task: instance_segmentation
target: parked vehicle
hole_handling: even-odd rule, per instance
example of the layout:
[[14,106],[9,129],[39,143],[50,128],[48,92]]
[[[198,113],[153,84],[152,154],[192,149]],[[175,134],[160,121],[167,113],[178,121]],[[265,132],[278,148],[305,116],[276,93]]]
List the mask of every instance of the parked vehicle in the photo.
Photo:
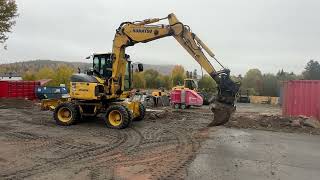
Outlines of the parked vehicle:
[[191,106],[199,106],[203,105],[203,98],[196,92],[192,90],[188,89],[174,89],[176,90],[172,90],[170,97],[171,101],[171,105],[176,109],[180,109],[178,108],[184,109],[188,108]]
[[61,86],[55,87],[44,86],[40,86],[36,88],[36,97],[41,100],[44,99],[59,99],[68,94],[68,91],[66,87],[59,87]]

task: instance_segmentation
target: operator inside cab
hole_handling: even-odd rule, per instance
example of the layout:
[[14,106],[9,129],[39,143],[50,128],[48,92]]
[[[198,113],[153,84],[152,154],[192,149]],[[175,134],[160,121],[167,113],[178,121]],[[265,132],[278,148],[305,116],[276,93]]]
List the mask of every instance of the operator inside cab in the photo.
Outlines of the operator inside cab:
[[109,79],[112,75],[112,65],[113,63],[111,58],[111,54],[107,53],[109,54],[95,54],[93,60],[93,66],[94,72],[100,76],[101,77],[106,78],[104,79]]

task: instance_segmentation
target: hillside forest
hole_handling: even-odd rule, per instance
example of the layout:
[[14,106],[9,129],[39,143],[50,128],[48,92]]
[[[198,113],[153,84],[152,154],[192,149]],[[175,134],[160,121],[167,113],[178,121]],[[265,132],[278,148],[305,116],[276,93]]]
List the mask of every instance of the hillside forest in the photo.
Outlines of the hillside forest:
[[[249,95],[275,96],[279,96],[281,82],[291,80],[320,80],[320,65],[318,61],[310,60],[305,66],[302,74],[296,74],[292,72],[287,72],[281,68],[276,74],[268,73],[263,73],[258,69],[250,69],[243,75],[232,75],[232,80],[241,82],[241,93],[244,94],[249,93]],[[190,71],[186,71],[182,65],[176,65],[171,67],[167,66],[162,67],[167,71],[163,71],[157,66],[158,70],[156,70],[150,66],[143,72],[133,72],[133,87],[139,89],[157,89],[161,88],[169,90],[174,86],[183,84],[185,78],[193,78],[197,80],[200,91],[209,92],[216,92],[216,84],[210,76],[205,73],[202,77],[197,70]],[[70,63],[59,61],[30,61],[27,63],[16,63],[0,65],[0,74],[5,74],[11,72],[17,73],[22,75],[23,80],[29,80],[52,79],[47,86],[58,86],[61,84],[69,84],[69,78],[73,73],[77,73],[78,69],[86,69],[91,64],[85,63]],[[169,73],[162,73],[168,71],[170,69]]]

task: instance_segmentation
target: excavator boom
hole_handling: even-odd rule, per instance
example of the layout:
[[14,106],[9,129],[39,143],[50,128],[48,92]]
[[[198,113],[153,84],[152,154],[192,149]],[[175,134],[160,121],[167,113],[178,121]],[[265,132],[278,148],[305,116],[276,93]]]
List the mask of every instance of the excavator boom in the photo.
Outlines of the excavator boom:
[[[211,109],[214,113],[214,121],[209,125],[221,125],[227,122],[235,108],[234,104],[236,95],[239,89],[240,84],[233,82],[230,78],[230,71],[224,68],[217,72],[206,56],[203,51],[204,50],[208,55],[216,60],[214,53],[204,44],[196,34],[192,33],[190,27],[180,22],[174,14],[170,14],[164,18],[156,18],[135,22],[123,22],[116,31],[113,43],[113,51],[112,49],[114,63],[112,69],[112,82],[111,92],[121,92],[123,89],[123,85],[125,70],[125,49],[138,43],[145,43],[162,38],[170,36],[174,37],[179,43],[201,66],[216,82],[218,86],[218,93],[212,103]],[[169,23],[168,25],[160,24],[157,25],[153,24],[165,19],[168,19]],[[118,93],[112,93],[116,95]]]

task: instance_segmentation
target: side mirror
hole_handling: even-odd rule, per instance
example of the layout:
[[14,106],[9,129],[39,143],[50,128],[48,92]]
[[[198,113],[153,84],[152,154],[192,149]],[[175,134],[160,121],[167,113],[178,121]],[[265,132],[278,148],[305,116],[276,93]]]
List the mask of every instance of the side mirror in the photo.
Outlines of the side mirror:
[[138,66],[138,71],[141,72],[143,71],[143,64],[139,63]]

